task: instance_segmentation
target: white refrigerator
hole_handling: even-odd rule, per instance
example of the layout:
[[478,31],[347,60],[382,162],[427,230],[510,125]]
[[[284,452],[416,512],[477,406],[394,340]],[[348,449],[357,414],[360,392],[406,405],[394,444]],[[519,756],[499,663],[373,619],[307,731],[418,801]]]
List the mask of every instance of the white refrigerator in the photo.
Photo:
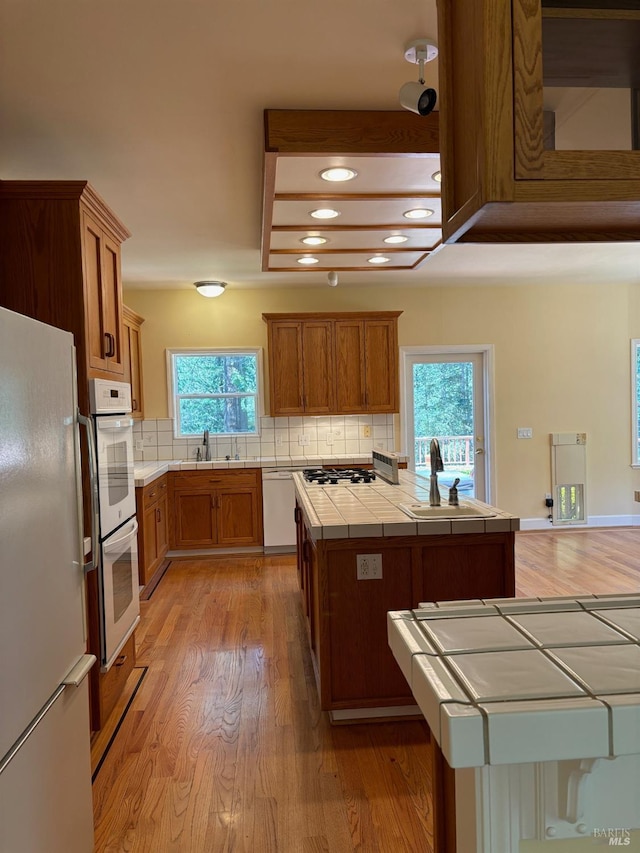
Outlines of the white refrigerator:
[[0,853],[90,853],[94,848],[91,784],[90,733],[87,674],[96,658],[86,654],[85,612],[75,355],[72,334],[0,308]]

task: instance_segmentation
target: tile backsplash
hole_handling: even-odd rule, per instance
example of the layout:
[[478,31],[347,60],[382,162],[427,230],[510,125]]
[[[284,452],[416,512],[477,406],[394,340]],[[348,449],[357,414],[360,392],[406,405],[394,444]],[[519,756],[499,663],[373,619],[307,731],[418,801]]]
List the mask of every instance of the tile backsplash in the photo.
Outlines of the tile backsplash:
[[[374,448],[393,451],[395,447],[394,415],[351,415],[353,416],[260,418],[260,434],[256,436],[220,437],[210,436],[211,459],[233,458],[237,452],[241,460],[250,457],[300,457],[369,454]],[[202,449],[202,437],[190,439],[175,439],[173,419],[150,419],[134,423],[134,461],[149,461],[179,459],[195,459],[198,446]]]

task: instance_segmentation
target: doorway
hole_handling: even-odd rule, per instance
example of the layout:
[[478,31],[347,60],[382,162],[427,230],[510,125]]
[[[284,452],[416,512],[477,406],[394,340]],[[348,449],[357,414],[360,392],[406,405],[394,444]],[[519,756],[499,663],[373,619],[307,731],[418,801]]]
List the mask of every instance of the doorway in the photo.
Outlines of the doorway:
[[460,497],[476,498],[490,503],[491,495],[490,465],[492,444],[489,420],[491,405],[490,380],[492,365],[492,345],[469,347],[401,347],[404,441],[409,468],[423,475],[430,475],[430,458],[429,447],[432,438],[438,438],[445,470],[437,476],[444,497],[457,478]]

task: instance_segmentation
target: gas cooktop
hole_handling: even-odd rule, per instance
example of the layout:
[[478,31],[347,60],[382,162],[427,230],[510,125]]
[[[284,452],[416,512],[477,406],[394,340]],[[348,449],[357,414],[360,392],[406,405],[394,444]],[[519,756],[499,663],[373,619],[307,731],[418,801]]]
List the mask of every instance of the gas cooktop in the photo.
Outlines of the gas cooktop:
[[369,469],[328,469],[314,468],[304,470],[304,478],[307,483],[323,486],[340,485],[369,484],[376,480],[376,476],[373,470]]

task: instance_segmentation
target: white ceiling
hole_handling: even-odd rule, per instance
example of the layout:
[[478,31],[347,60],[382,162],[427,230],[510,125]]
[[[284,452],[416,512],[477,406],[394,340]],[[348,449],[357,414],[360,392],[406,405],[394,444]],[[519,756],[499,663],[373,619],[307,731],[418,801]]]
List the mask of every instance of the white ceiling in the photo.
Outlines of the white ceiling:
[[[326,272],[261,272],[263,109],[398,109],[397,93],[402,83],[417,78],[417,68],[403,60],[404,44],[420,36],[436,37],[435,0],[230,0],[0,0],[0,179],[88,179],[134,235],[123,246],[123,277],[128,287],[189,288],[196,279],[224,279],[234,286],[326,286]],[[637,281],[640,275],[639,244],[571,246],[445,246],[413,271],[376,270],[340,274],[340,286],[511,283],[534,281]],[[437,88],[437,60],[426,67],[427,84]]]

